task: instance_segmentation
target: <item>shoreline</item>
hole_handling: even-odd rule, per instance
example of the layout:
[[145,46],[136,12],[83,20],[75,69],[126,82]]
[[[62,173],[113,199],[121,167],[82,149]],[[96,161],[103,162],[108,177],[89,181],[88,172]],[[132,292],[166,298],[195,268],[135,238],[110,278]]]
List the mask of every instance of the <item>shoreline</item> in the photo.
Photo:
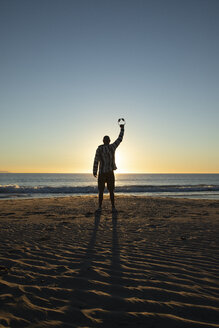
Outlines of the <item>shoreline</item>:
[[[206,194],[196,193],[188,195],[184,194],[179,194],[181,193],[170,195],[172,194],[165,194],[163,193],[161,194],[137,192],[133,193],[129,193],[115,192],[115,197],[139,197],[162,198],[166,198],[187,199],[212,200],[219,200],[219,193],[212,193]],[[86,193],[62,194],[34,194],[30,196],[24,196],[21,194],[12,194],[9,196],[6,194],[2,196],[0,193],[0,201],[5,200],[14,200],[41,199],[65,198],[78,197],[97,197],[98,193],[96,191],[95,193],[91,193],[85,194]],[[109,195],[108,191],[104,191],[104,195],[105,199]]]
[[219,260],[218,252],[219,218],[219,201],[199,199],[127,196],[116,196],[117,213],[112,213],[109,196],[104,196],[103,209],[100,214],[95,213],[98,201],[97,196],[82,196],[1,200],[0,205],[0,323],[1,327],[93,327],[153,327],[160,328],[166,326],[171,328],[180,327],[219,327],[219,286],[218,282]]

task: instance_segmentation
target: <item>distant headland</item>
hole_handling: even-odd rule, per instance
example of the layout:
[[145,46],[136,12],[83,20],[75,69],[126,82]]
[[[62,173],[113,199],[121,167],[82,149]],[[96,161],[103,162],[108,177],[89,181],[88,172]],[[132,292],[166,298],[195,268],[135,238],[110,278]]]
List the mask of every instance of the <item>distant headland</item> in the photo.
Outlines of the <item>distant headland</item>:
[[8,171],[1,171],[0,169],[0,173],[11,173]]

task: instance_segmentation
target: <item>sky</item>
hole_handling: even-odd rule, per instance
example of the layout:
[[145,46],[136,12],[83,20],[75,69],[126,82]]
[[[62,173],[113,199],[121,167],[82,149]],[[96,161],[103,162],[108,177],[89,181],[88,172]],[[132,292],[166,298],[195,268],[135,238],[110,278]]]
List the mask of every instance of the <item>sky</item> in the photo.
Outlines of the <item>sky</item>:
[[119,173],[219,173],[219,59],[219,0],[34,0],[0,0],[0,171],[36,173],[75,173],[92,172],[93,162],[96,149],[101,143],[104,135],[109,135],[112,142],[117,138],[119,133],[118,118],[124,117],[126,121],[124,138],[116,152],[116,161]]

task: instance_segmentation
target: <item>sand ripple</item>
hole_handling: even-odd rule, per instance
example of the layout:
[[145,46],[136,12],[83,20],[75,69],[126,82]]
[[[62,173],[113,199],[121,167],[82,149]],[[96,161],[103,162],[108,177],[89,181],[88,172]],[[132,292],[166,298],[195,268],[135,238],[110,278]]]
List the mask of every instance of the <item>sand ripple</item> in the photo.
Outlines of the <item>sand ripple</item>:
[[108,201],[105,201],[105,208],[101,215],[93,213],[95,197],[76,197],[67,199],[1,201],[0,228],[0,327],[150,327],[219,327],[218,243],[218,206],[216,201],[203,201],[143,198],[134,197],[118,199],[119,214],[110,214]]

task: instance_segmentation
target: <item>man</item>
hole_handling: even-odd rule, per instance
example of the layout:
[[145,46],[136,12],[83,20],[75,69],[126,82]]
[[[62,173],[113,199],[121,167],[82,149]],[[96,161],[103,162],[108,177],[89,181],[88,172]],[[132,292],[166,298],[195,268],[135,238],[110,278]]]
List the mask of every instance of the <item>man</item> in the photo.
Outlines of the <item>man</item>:
[[114,143],[110,144],[110,140],[109,136],[104,136],[103,140],[103,144],[97,148],[94,160],[93,169],[93,173],[94,177],[97,177],[98,165],[99,165],[98,179],[99,201],[99,206],[98,211],[101,211],[102,204],[103,198],[103,194],[105,187],[105,183],[107,183],[107,187],[110,194],[110,198],[112,206],[112,211],[114,212],[116,211],[114,201],[114,197],[115,181],[114,172],[117,168],[115,162],[115,151],[123,139],[124,131],[124,126],[122,123],[120,126],[120,132],[119,136]]

